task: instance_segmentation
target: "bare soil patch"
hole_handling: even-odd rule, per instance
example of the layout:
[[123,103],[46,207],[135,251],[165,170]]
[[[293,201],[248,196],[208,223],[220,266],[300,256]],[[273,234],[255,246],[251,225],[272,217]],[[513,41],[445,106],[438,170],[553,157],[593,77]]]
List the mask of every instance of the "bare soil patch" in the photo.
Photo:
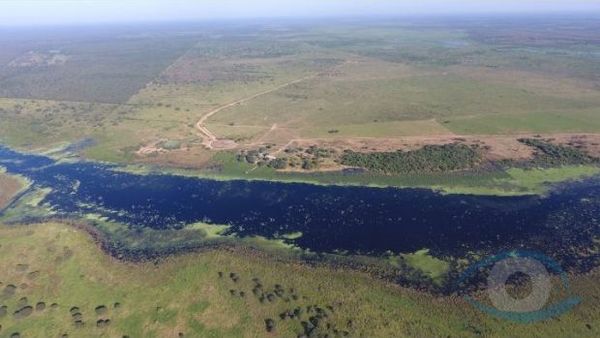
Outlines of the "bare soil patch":
[[18,180],[0,173],[0,211],[7,206],[13,198],[19,191],[22,187],[21,183]]
[[216,150],[225,150],[234,149],[237,147],[237,143],[235,141],[226,139],[217,139],[212,142],[212,148]]

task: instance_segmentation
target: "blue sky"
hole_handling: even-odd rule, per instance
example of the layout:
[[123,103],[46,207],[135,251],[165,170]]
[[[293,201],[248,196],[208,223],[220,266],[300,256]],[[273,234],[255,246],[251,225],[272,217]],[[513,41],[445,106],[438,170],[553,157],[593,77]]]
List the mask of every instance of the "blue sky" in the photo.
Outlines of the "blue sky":
[[208,19],[233,18],[313,16],[399,15],[431,13],[440,14],[446,13],[519,12],[600,11],[600,0],[421,0],[0,0],[0,25],[61,24],[110,22],[194,20]]

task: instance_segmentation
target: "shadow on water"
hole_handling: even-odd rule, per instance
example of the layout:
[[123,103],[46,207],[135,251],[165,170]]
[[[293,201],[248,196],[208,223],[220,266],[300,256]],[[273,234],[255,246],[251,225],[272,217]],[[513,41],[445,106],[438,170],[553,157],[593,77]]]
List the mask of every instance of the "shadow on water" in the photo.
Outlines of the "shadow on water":
[[437,256],[462,257],[470,252],[493,253],[506,249],[527,248],[549,253],[570,266],[586,270],[597,263],[597,257],[581,256],[578,249],[595,245],[592,238],[600,236],[600,182],[597,178],[561,186],[547,197],[534,196],[504,197],[464,195],[442,195],[431,190],[330,186],[252,181],[219,181],[169,175],[138,175],[114,171],[109,165],[88,162],[60,163],[46,157],[19,153],[0,146],[0,166],[6,167],[8,171],[26,176],[37,185],[54,189],[44,200],[61,214],[95,213],[133,227],[149,227],[155,229],[179,229],[188,224],[199,222],[230,225],[229,233],[241,237],[258,235],[273,239],[285,234],[301,232],[302,236],[287,241],[302,248],[327,253],[342,251],[354,254],[408,253],[427,247]]

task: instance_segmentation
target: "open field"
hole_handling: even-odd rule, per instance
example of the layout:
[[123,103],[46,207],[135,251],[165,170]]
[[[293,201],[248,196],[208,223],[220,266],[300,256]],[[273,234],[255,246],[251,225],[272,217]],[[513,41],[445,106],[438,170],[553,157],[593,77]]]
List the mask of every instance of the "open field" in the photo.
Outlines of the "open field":
[[123,112],[130,108],[121,106],[122,110],[118,110],[116,105],[108,104],[38,100],[10,99],[0,99],[0,117],[3,121],[0,125],[0,140],[13,146],[34,149],[43,149],[47,150],[61,144],[65,145],[86,138],[90,138],[96,133],[100,134],[116,124]]
[[[589,137],[581,146],[592,153],[598,153],[600,127],[600,73],[596,37],[585,32],[596,29],[598,22],[578,18],[511,20],[480,18],[472,20],[407,21],[307,22],[281,22],[274,26],[221,24],[218,28],[192,24],[133,28],[115,27],[105,32],[92,30],[69,34],[63,31],[50,32],[53,39],[37,42],[29,31],[18,34],[0,33],[0,41],[6,41],[7,48],[0,53],[0,97],[0,141],[15,148],[42,151],[90,138],[89,147],[80,151],[88,159],[128,164],[138,163],[175,168],[202,170],[220,165],[219,157],[225,150],[252,151],[270,145],[269,156],[281,156],[287,148],[313,145],[343,151],[383,151],[410,150],[429,144],[447,144],[461,138],[487,147],[487,159],[521,159],[531,157],[531,150],[517,143],[518,136],[540,134],[547,138]],[[333,162],[308,171],[340,169]],[[587,29],[575,30],[570,27],[575,21]]]
[[[268,127],[274,124],[296,130],[299,137],[328,137],[332,130],[351,136],[372,136],[376,129],[379,137],[401,136],[402,121],[436,121],[439,127],[433,130],[413,128],[413,134],[443,132],[445,126],[461,134],[492,134],[486,128],[458,129],[465,117],[478,117],[482,119],[510,115],[514,124],[521,126],[512,131],[508,128],[503,129],[504,133],[563,131],[597,131],[598,125],[586,123],[593,114],[598,114],[598,99],[576,100],[541,95],[510,86],[476,81],[459,75],[446,74],[442,71],[427,76],[412,69],[413,76],[395,72],[393,65],[387,66],[380,62],[362,61],[368,64],[363,67],[373,73],[367,74],[354,70],[352,63],[338,68],[342,74],[334,78],[318,78],[291,86],[249,102],[221,112],[207,121],[210,128],[210,122],[218,124],[235,123]],[[538,122],[558,112],[559,116],[552,129],[551,121],[538,128]],[[397,123],[397,128],[376,128],[378,123]],[[567,122],[563,128],[560,116]],[[350,125],[351,131],[345,131],[346,125]],[[405,129],[412,127],[410,122]],[[489,123],[493,128],[494,120]]]
[[[11,227],[0,226],[0,269],[5,272],[0,279],[2,291],[0,298],[0,335],[19,333],[22,337],[39,336],[80,336],[139,337],[217,336],[236,337],[295,336],[303,331],[300,322],[311,316],[306,307],[321,308],[328,315],[320,320],[321,333],[346,330],[351,336],[487,336],[496,337],[507,336],[552,337],[566,334],[587,337],[597,336],[599,324],[597,304],[591,300],[598,297],[598,271],[572,278],[573,292],[586,300],[561,318],[528,325],[500,321],[478,312],[460,297],[433,296],[375,281],[362,274],[282,262],[251,252],[213,251],[170,258],[157,263],[124,263],[103,255],[86,234],[60,224],[47,223],[38,225]],[[263,289],[283,294],[261,304],[251,290],[259,282]],[[300,307],[303,311],[298,319],[280,319],[279,314]],[[272,334],[266,331],[266,321],[272,318],[274,326]],[[441,269],[433,262],[428,262],[431,269]]]

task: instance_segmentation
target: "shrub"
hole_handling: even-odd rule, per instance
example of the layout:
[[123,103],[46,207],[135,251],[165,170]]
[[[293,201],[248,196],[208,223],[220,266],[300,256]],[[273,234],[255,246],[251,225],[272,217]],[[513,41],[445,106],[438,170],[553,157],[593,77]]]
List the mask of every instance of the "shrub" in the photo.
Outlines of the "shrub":
[[552,167],[566,165],[580,165],[598,163],[598,159],[592,157],[580,150],[572,147],[561,145],[556,145],[540,139],[531,139],[524,138],[517,140],[520,142],[536,149],[535,158],[528,163],[529,166],[546,167]]
[[278,158],[269,162],[268,166],[272,168],[280,170],[282,169],[286,169],[288,165],[288,160],[284,158]]
[[384,152],[362,153],[351,151],[345,151],[341,159],[341,163],[345,165],[364,168],[373,171],[391,174],[416,173],[429,172],[444,172],[470,169],[475,167],[482,162],[481,154],[473,147],[462,144],[455,144],[437,145],[429,145],[417,150],[405,152],[400,151],[394,152]]

